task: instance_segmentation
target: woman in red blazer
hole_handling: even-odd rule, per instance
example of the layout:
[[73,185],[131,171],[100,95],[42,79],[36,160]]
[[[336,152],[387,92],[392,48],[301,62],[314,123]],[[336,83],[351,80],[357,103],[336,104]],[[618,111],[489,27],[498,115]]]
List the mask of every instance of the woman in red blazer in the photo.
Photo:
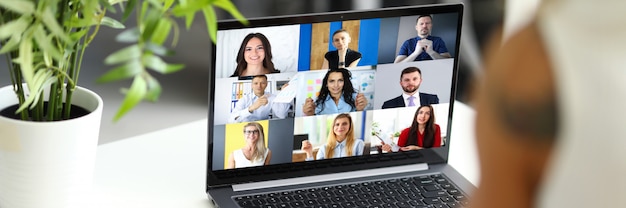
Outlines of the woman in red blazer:
[[[441,133],[440,126],[435,123],[435,118],[433,108],[430,104],[424,106],[420,106],[415,113],[413,121],[411,126],[401,131],[398,142],[398,145],[402,151],[418,150],[423,148],[440,147],[441,145]],[[391,148],[388,144],[383,145],[383,150],[388,152]]]
[[430,105],[426,105],[424,106],[420,106],[415,113],[413,122],[411,127],[404,129],[401,133],[398,141],[398,145],[402,151],[414,150],[423,149],[421,148],[440,147],[441,145],[441,132],[439,124],[435,124],[435,119],[433,107]]

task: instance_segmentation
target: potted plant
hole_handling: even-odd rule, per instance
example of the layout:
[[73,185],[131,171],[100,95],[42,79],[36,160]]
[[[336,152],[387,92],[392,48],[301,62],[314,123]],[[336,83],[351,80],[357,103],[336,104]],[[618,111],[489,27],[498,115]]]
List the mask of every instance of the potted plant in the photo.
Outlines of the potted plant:
[[[124,21],[132,14],[136,15],[137,27],[124,30],[116,39],[130,45],[108,56],[104,63],[116,66],[97,81],[107,82],[133,78],[132,84],[125,92],[126,96],[114,118],[116,121],[142,100],[156,101],[162,89],[158,82],[149,71],[166,74],[181,70],[184,65],[165,63],[161,57],[172,53],[165,44],[175,46],[180,31],[176,18],[184,19],[187,27],[191,25],[197,13],[201,13],[206,21],[208,34],[215,41],[217,22],[214,7],[222,8],[245,24],[246,20],[229,0],[28,0],[0,0],[0,53],[7,57],[8,66],[0,66],[1,70],[8,69],[12,85],[0,89],[0,109],[5,111],[0,117],[0,207],[80,207],[81,193],[88,193],[91,181],[103,102],[98,95],[88,90],[78,87],[82,61],[89,45],[102,26],[122,29]],[[108,16],[111,12],[123,12],[121,21]],[[75,109],[85,109],[83,114],[74,114]]]

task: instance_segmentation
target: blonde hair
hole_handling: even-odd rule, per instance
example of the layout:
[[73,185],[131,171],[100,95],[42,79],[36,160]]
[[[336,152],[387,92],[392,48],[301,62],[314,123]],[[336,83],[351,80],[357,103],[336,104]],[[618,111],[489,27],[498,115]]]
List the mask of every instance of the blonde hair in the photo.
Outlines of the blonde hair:
[[351,116],[348,114],[345,113],[337,115],[335,118],[332,124],[327,140],[327,144],[325,145],[326,151],[325,158],[329,159],[333,157],[335,148],[337,144],[337,137],[335,133],[334,132],[334,126],[338,119],[345,118],[349,120],[350,127],[347,133],[346,138],[346,147],[348,147],[347,152],[347,156],[352,156],[353,154],[353,148],[351,148],[354,144],[355,143],[354,132],[353,124]]
[[262,160],[267,150],[267,148],[265,145],[264,132],[263,127],[260,123],[254,122],[250,122],[244,126],[244,132],[247,126],[248,127],[255,127],[258,131],[259,129],[259,139],[257,139],[254,149],[255,150],[252,156],[252,161]]

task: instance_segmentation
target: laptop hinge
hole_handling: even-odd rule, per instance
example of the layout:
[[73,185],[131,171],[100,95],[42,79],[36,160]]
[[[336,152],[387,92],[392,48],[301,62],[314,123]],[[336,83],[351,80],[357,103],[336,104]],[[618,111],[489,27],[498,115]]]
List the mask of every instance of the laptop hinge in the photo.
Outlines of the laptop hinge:
[[337,173],[302,177],[286,179],[267,181],[250,183],[233,185],[232,186],[233,191],[243,191],[277,187],[295,185],[329,181],[346,179],[350,179],[358,177],[380,176],[381,175],[427,170],[429,168],[427,163],[423,163],[419,164],[416,164],[400,166],[372,169]]

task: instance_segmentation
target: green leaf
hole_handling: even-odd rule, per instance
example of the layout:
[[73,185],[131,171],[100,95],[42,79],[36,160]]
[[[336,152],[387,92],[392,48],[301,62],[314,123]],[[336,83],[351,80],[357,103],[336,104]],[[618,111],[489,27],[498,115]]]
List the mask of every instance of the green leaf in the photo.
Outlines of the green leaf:
[[22,16],[22,17],[12,21],[0,25],[0,40],[3,40],[14,35],[19,35],[23,33],[29,25],[30,24],[30,20],[31,18],[27,16]]
[[163,0],[164,2],[164,6],[163,6],[164,8],[162,9],[166,10],[170,9],[173,4],[174,4],[175,0]]
[[122,32],[116,36],[116,41],[126,43],[133,43],[138,41],[140,36],[139,28],[135,27],[134,28],[128,29]]
[[142,52],[140,47],[136,44],[119,50],[110,55],[105,58],[105,63],[111,65],[129,61],[133,59],[137,59],[141,57]]
[[167,64],[166,70],[166,74],[167,74],[171,73],[176,72],[183,69],[185,65],[183,64]]
[[128,18],[134,9],[137,4],[138,1],[136,0],[128,0],[125,6],[125,10],[122,19],[122,21],[125,22]]
[[19,51],[19,57],[16,58],[16,62],[21,65],[20,66],[21,71],[22,75],[27,83],[28,86],[31,87],[34,76],[33,59],[33,45],[32,40],[27,37],[25,37],[25,39],[20,42]]
[[75,42],[79,40],[87,33],[87,30],[81,30],[77,32],[74,32],[70,33],[70,38]]
[[166,72],[166,67],[167,63],[164,62],[160,57],[150,54],[144,54],[142,57],[142,63],[147,67],[151,69],[160,73],[165,74]]
[[31,82],[28,87],[29,91],[29,95],[21,106],[15,112],[20,112],[26,109],[27,107],[31,109],[35,107],[41,98],[41,93],[47,85],[54,83],[56,79],[51,71],[43,70],[38,70],[36,74]]
[[124,29],[125,27],[122,23],[114,19],[104,16],[106,17],[103,17],[100,23],[103,25],[113,28],[118,29]]
[[207,29],[212,42],[218,42],[216,41],[217,31],[217,18],[214,9],[210,6],[206,6],[208,7],[203,8],[203,12],[207,26]]
[[128,62],[109,71],[97,79],[98,84],[99,83],[104,83],[109,82],[116,81],[129,78],[135,76],[139,74],[145,70],[141,64],[138,60],[134,60]]
[[144,45],[144,49],[149,51],[157,55],[162,56],[167,56],[175,54],[175,51],[169,49],[161,45],[156,44],[152,43],[147,43]]
[[181,1],[179,5],[175,6],[172,10],[172,12],[175,16],[180,17],[185,17],[185,25],[188,30],[191,26],[195,17],[195,13],[203,8],[208,5],[211,5],[206,1],[189,1],[191,2],[184,1],[186,2]]
[[190,29],[193,22],[195,18],[195,13],[192,13],[185,15],[185,23],[186,29]]
[[152,10],[148,10],[146,16],[144,16],[142,21],[144,26],[142,33],[142,39],[145,40],[150,40],[152,36],[153,36],[158,23],[160,21],[161,17],[160,13]]
[[190,14],[192,15],[199,11],[208,5],[210,5],[208,1],[194,0],[193,1],[189,1],[184,3],[182,2],[178,5],[173,8],[172,12],[175,16],[180,17],[186,16]]
[[249,24],[246,18],[241,14],[233,3],[229,0],[215,0],[213,3],[214,5],[223,9],[230,13],[230,14],[242,23],[242,24],[247,25]]
[[148,75],[147,80],[148,91],[145,97],[145,99],[152,102],[156,102],[160,96],[162,90],[161,86],[157,80],[150,76],[149,77]]
[[50,8],[45,8],[43,14],[42,21],[46,26],[54,35],[67,43],[70,43],[71,41],[69,37],[62,28],[56,21],[56,19]]
[[0,49],[0,54],[3,54],[8,52],[13,51],[17,49],[20,43],[21,37],[20,35],[15,35],[10,38]]
[[162,45],[167,39],[172,28],[172,24],[170,19],[161,18],[158,22],[156,27],[154,31],[154,35],[152,37],[152,42],[158,44],[158,45]]
[[144,0],[147,2],[159,11],[163,11],[163,5],[161,0]]
[[115,13],[117,12],[116,10],[108,0],[99,0],[100,5],[101,5],[109,11],[113,12],[111,13]]
[[125,98],[113,119],[115,121],[117,121],[124,115],[138,104],[145,96],[147,92],[147,82],[143,79],[141,75],[137,75],[134,79],[130,89],[128,91]]
[[83,18],[76,16],[72,16],[70,19],[65,21],[64,24],[65,26],[70,27],[78,28],[81,27],[85,27],[94,25],[97,23],[94,19],[90,18]]
[[167,74],[175,72],[180,70],[184,68],[184,64],[168,64],[161,59],[160,57],[150,54],[144,54],[142,61],[143,64],[147,67],[152,69],[153,70],[163,74]]
[[61,53],[56,47],[52,45],[52,41],[51,38],[46,37],[46,33],[45,30],[41,24],[37,24],[37,25],[32,26],[35,27],[34,34],[34,38],[41,50],[45,53],[46,53],[52,57],[56,60],[60,60],[63,58]]
[[25,15],[29,15],[35,12],[35,5],[33,2],[29,1],[19,0],[21,1],[13,0],[0,0],[0,7],[3,7],[19,14]]

